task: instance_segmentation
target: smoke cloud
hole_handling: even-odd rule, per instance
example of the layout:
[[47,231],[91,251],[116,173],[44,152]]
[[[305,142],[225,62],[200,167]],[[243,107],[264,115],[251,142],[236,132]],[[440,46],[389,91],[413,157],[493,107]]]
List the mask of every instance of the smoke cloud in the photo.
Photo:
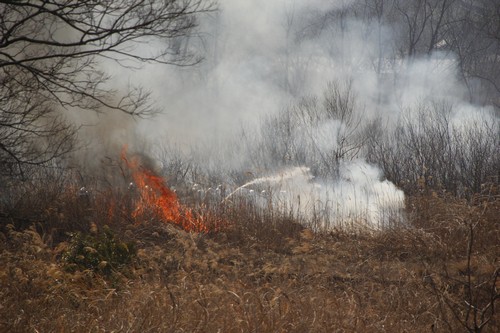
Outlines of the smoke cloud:
[[[465,99],[465,89],[459,82],[455,60],[452,54],[436,52],[424,57],[407,59],[395,56],[394,40],[401,37],[393,27],[384,26],[374,21],[364,22],[343,13],[353,1],[291,0],[219,0],[219,11],[201,16],[197,34],[181,42],[180,52],[193,52],[204,57],[204,61],[192,67],[168,67],[157,65],[148,65],[134,72],[114,71],[114,82],[137,82],[149,88],[162,114],[154,118],[137,122],[134,135],[147,139],[153,150],[165,146],[175,146],[190,154],[208,169],[251,171],[258,177],[273,177],[284,172],[278,162],[274,166],[268,161],[260,167],[254,149],[261,138],[260,126],[265,118],[277,114],[306,96],[322,96],[329,82],[350,82],[356,98],[356,112],[363,126],[378,118],[389,128],[408,115],[408,110],[416,105],[430,101],[448,101],[458,105],[451,117],[453,124],[464,124],[471,114],[497,121],[491,110],[470,105]],[[287,205],[301,207],[302,214],[307,214],[321,206],[326,216],[338,220],[353,219],[365,221],[375,226],[385,223],[384,211],[400,211],[404,204],[404,194],[384,178],[379,168],[366,162],[361,151],[357,156],[341,161],[337,179],[314,179],[308,165],[295,166],[305,171],[279,182],[268,182],[278,194],[277,200],[287,201]],[[347,125],[340,120],[334,120],[313,126],[309,131],[319,151],[329,151],[339,144],[335,138]]]

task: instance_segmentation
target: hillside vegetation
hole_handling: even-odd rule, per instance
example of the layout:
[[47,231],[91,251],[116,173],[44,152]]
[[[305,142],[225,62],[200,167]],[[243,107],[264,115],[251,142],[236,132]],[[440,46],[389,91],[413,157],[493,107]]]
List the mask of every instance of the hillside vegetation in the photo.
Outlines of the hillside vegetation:
[[201,333],[266,332],[447,332],[500,333],[500,1],[496,0],[279,0],[125,0],[106,1],[18,0],[0,2],[0,332],[197,332]]
[[462,332],[497,332],[500,327],[500,315],[497,308],[500,291],[500,226],[498,215],[500,204],[499,190],[491,186],[467,201],[422,188],[420,193],[407,198],[407,225],[383,230],[351,230],[344,228],[318,231],[298,222],[291,214],[277,213],[254,206],[244,200],[234,200],[216,208],[200,208],[192,213],[204,216],[207,225],[218,226],[205,233],[187,232],[177,225],[161,219],[152,206],[133,218],[138,197],[116,187],[90,194],[55,179],[41,186],[26,185],[2,203],[0,214],[0,300],[0,331],[7,332]]

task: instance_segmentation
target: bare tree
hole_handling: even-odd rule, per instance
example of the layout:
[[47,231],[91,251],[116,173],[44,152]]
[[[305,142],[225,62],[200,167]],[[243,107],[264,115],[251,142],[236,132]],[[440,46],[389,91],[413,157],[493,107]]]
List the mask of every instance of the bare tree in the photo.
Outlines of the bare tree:
[[446,40],[450,47],[457,55],[461,75],[469,91],[469,99],[475,103],[493,104],[500,109],[500,2],[493,0],[483,0],[477,1],[461,0],[454,12],[453,23],[448,31]]
[[[202,0],[122,0],[118,1],[70,0],[26,0],[10,1],[0,0],[0,113],[0,169],[10,174],[23,174],[23,166],[31,164],[40,165],[72,149],[68,139],[78,130],[65,124],[64,119],[58,111],[72,108],[97,111],[108,109],[118,110],[133,115],[143,116],[153,112],[147,93],[139,88],[133,88],[123,97],[117,97],[114,91],[104,86],[109,78],[100,65],[103,59],[112,60],[123,66],[135,66],[140,63],[149,62],[178,65],[190,65],[200,60],[178,48],[179,40],[191,34],[196,23],[196,15],[211,10],[212,4]],[[155,49],[145,46],[153,42],[161,46]]]
[[419,54],[429,54],[439,46],[445,34],[448,21],[447,17],[453,7],[456,0],[418,0],[414,1],[400,0],[395,0],[394,5],[401,24],[401,32],[404,34],[402,43],[400,46],[402,55],[406,55],[412,57]]
[[363,133],[365,129],[362,125],[361,113],[363,109],[357,102],[351,81],[348,80],[344,82],[333,81],[328,84],[322,98],[312,97],[303,98],[299,102],[284,109],[276,115],[271,116],[263,122],[261,130],[262,137],[259,146],[259,152],[267,154],[267,158],[280,166],[301,165],[308,165],[314,174],[324,179],[338,179],[340,162],[356,159],[367,142]]

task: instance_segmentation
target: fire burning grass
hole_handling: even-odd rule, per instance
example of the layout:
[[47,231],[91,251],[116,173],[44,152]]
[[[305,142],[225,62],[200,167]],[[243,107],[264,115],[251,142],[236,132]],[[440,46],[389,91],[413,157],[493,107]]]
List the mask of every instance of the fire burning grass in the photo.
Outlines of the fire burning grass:
[[[191,210],[183,206],[161,177],[141,166],[141,161],[127,156],[124,149],[123,155],[137,185],[131,206],[124,206],[131,194],[96,191],[88,197],[75,196],[75,191],[59,191],[60,187],[22,195],[15,212],[0,217],[0,332],[122,332],[344,332],[498,332],[500,325],[498,310],[500,271],[498,266],[500,226],[497,221],[500,202],[498,195],[488,195],[471,204],[455,198],[424,193],[410,198],[411,227],[390,229],[367,233],[339,229],[317,234],[291,217],[265,211],[247,204],[226,205],[219,213],[207,209]],[[213,229],[214,215],[231,222],[230,228]],[[107,212],[110,207],[117,213],[110,219]],[[34,211],[39,216],[35,222],[29,219]],[[69,232],[79,232],[78,236],[67,238]],[[166,223],[147,223],[149,215],[153,220]],[[129,222],[132,214],[137,225]],[[124,219],[117,212],[127,213]]]
[[164,179],[142,165],[138,157],[127,157],[127,148],[125,145],[120,156],[132,173],[132,177],[139,193],[139,198],[135,203],[135,207],[132,213],[132,217],[136,220],[150,211],[157,215],[162,221],[175,224],[183,228],[185,231],[207,233],[212,230],[207,226],[207,221],[201,214],[195,214],[188,208],[181,205],[177,197],[176,193],[166,186]]

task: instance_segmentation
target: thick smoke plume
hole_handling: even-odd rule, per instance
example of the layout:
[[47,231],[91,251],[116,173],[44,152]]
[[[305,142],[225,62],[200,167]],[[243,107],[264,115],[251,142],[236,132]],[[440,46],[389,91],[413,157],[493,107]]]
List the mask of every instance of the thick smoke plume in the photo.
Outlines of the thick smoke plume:
[[[266,183],[275,191],[277,200],[298,208],[304,214],[321,211],[328,219],[364,221],[376,226],[387,223],[386,212],[400,212],[404,204],[404,193],[384,178],[380,168],[366,161],[366,133],[371,124],[382,124],[382,131],[389,131],[402,121],[417,116],[410,111],[420,105],[431,103],[450,103],[454,105],[450,123],[462,126],[483,121],[495,124],[498,120],[490,110],[469,104],[464,98],[466,91],[459,81],[453,53],[434,52],[423,57],[395,57],[394,41],[401,37],[398,31],[375,21],[364,21],[346,13],[354,1],[266,0],[220,0],[218,11],[201,16],[197,34],[179,41],[178,52],[193,52],[204,57],[204,61],[195,66],[186,68],[147,66],[131,74],[115,72],[115,82],[141,82],[153,92],[153,96],[163,113],[153,119],[140,121],[134,135],[146,138],[152,151],[159,154],[165,147],[174,147],[204,168],[207,173],[216,172],[217,180],[225,182],[234,189],[242,186],[250,188],[257,181],[299,169],[296,177],[285,177],[279,183],[271,180]],[[316,100],[316,110],[324,108],[323,98],[332,82],[348,88],[354,102],[350,122],[341,117],[330,116],[308,123],[299,118],[284,144],[293,143],[293,147],[302,149],[306,156],[294,158],[282,156],[278,159],[264,149],[272,141],[282,139],[276,129],[276,138],[268,137],[273,130],[273,118],[278,125],[307,99]],[[353,148],[330,164],[334,170],[326,173],[319,165],[323,157],[345,145],[347,139]],[[238,173],[251,172],[255,178],[248,180],[233,176]]]

